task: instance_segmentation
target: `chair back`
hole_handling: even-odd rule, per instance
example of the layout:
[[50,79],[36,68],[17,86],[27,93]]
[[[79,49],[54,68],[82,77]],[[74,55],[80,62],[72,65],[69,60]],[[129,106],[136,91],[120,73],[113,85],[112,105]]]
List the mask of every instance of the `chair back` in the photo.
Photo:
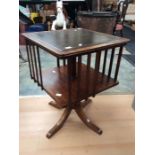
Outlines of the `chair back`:
[[120,1],[118,5],[118,9],[117,22],[122,23],[124,22],[125,16],[127,11],[128,5],[128,0],[126,0],[122,1],[124,0]]

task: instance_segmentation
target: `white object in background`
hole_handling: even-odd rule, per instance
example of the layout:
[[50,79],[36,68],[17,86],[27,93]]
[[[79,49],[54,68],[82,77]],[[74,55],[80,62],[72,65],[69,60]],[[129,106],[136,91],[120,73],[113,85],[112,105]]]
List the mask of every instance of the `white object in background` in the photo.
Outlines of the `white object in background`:
[[19,9],[25,16],[30,17],[30,11],[28,6],[27,4],[26,8],[20,5],[19,4]]
[[55,30],[55,28],[56,26],[61,27],[63,27],[63,29],[66,29],[66,22],[65,17],[63,13],[63,4],[62,0],[57,0],[56,6],[57,8],[57,14],[56,18],[53,22],[51,29],[51,30]]

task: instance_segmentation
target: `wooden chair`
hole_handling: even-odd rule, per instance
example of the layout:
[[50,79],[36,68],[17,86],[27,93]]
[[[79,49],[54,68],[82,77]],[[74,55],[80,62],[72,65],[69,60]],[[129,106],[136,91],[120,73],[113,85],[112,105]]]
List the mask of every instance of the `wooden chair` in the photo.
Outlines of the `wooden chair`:
[[118,5],[118,9],[116,22],[113,32],[114,36],[116,33],[116,32],[120,32],[120,35],[123,36],[123,32],[124,24],[125,17],[128,6],[128,0],[124,0],[126,1],[120,1]]

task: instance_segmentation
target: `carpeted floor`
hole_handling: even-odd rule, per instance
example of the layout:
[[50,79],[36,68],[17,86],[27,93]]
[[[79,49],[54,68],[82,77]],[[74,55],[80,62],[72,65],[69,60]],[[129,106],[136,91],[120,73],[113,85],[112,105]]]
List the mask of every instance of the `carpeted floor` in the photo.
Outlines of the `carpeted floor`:
[[123,57],[134,66],[135,64],[135,31],[134,31],[128,27],[125,27],[123,33],[125,38],[126,37],[130,39],[130,41],[126,46],[126,50],[131,54],[124,54]]

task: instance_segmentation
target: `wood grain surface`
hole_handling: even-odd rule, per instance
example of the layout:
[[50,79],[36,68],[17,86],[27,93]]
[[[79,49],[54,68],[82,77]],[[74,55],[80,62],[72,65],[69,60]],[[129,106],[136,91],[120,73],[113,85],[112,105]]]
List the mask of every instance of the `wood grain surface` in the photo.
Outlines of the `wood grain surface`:
[[47,104],[52,99],[48,96],[42,97],[23,97],[19,99],[20,107],[20,125],[19,123],[20,131],[20,155],[84,155],[134,155],[134,112],[131,106],[133,101],[133,95],[97,95],[93,100],[93,102],[87,106],[84,110],[87,115],[101,127],[103,131],[103,135],[98,135],[86,127],[77,116],[73,110],[72,112],[63,128],[55,135],[50,139],[46,139],[45,135],[49,128],[51,128],[57,121],[62,114],[63,110],[59,110],[52,107]]

